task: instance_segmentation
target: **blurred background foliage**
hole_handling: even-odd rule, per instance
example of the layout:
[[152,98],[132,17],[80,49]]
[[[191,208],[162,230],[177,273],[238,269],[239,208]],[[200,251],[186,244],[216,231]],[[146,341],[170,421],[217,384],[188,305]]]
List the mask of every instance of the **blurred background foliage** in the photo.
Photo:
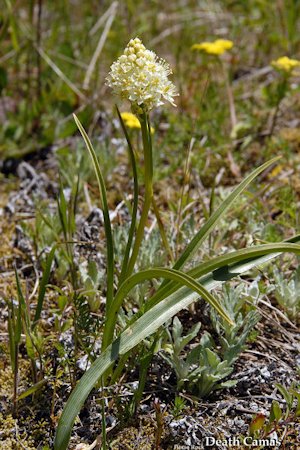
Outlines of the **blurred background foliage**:
[[[295,56],[299,50],[299,22],[300,2],[296,0],[238,0],[206,1],[178,0],[171,2],[148,0],[99,1],[91,0],[78,1],[26,0],[2,0],[0,23],[0,116],[2,125],[0,132],[0,155],[22,154],[49,146],[58,139],[64,139],[75,133],[75,125],[70,113],[77,111],[83,123],[95,128],[101,111],[111,112],[113,98],[104,83],[110,65],[120,53],[131,37],[140,36],[148,47],[169,61],[174,70],[174,80],[180,93],[177,110],[169,110],[169,121],[171,132],[180,117],[180,123],[176,125],[176,133],[171,133],[170,144],[186,141],[190,132],[203,136],[208,135],[211,144],[222,145],[228,140],[228,111],[221,99],[226,95],[217,82],[212,84],[212,78],[216,77],[213,61],[189,51],[193,43],[220,37],[228,38],[235,42],[235,47],[228,57],[228,62],[237,97],[237,110],[241,121],[246,121],[252,129],[261,118],[261,99],[254,96],[260,74],[269,74],[266,68],[272,59],[284,54]],[[243,83],[239,82],[256,69],[257,77],[251,77]]]

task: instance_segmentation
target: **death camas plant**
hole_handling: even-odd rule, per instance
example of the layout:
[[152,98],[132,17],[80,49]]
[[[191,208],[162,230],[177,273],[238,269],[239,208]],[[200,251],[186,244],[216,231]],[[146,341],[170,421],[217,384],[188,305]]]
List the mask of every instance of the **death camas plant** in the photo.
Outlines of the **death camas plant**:
[[[118,97],[130,102],[132,112],[136,115],[141,126],[144,168],[143,174],[144,194],[142,210],[138,216],[138,205],[139,189],[135,153],[125,124],[117,107],[118,116],[128,144],[128,152],[134,179],[134,192],[130,228],[119,275],[116,274],[114,256],[113,234],[109,216],[105,185],[99,162],[89,138],[77,117],[74,117],[92,160],[99,186],[107,245],[107,273],[106,304],[102,342],[102,352],[82,377],[68,399],[59,421],[55,442],[55,450],[63,450],[67,448],[74,422],[92,388],[100,381],[105,385],[112,374],[112,366],[116,364],[114,376],[121,373],[127,356],[133,348],[150,336],[175,315],[200,297],[207,301],[229,326],[234,324],[221,304],[209,291],[224,281],[247,271],[257,264],[262,263],[286,251],[300,253],[300,246],[296,244],[300,237],[296,236],[288,242],[262,245],[240,250],[204,261],[185,273],[184,267],[218,223],[235,200],[254,178],[279,158],[275,158],[255,170],[243,180],[214,212],[194,237],[171,268],[152,267],[135,273],[136,262],[139,255],[150,208],[158,212],[153,197],[153,175],[151,129],[149,114],[151,110],[167,101],[174,105],[176,89],[168,77],[171,73],[169,65],[144,47],[139,38],[130,41],[123,54],[112,64],[107,83]],[[139,311],[131,316],[127,322],[122,321],[123,329],[118,322],[118,315],[128,293],[137,285],[151,279],[163,280],[155,293],[147,298]]]

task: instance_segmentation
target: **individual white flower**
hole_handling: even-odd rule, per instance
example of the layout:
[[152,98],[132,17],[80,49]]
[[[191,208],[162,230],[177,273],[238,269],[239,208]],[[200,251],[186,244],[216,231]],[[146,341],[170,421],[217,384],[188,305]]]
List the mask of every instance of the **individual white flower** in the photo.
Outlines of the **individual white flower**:
[[154,52],[146,49],[139,38],[135,38],[130,40],[123,54],[112,64],[107,79],[107,85],[111,87],[115,93],[123,99],[128,99],[131,103],[133,111],[138,113],[142,111],[146,112],[155,107],[162,105],[166,99],[174,106],[176,106],[174,102],[173,97],[177,95],[175,85],[167,78],[172,72],[167,62],[158,58]]

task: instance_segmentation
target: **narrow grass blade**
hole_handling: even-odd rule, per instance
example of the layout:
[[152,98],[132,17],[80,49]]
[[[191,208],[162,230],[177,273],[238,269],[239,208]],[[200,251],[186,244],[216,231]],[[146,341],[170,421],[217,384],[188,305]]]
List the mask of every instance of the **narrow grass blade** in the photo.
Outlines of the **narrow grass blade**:
[[105,26],[92,57],[87,70],[83,84],[83,87],[86,91],[89,87],[90,82],[93,72],[94,74],[96,64],[99,58],[108,35],[115,17],[117,9],[118,2],[113,2],[109,9],[110,12],[107,19]]
[[182,217],[184,206],[184,195],[187,187],[189,190],[190,176],[190,163],[192,151],[196,138],[192,137],[188,148],[185,160],[185,165],[183,175],[183,179],[179,202],[177,213],[176,228],[176,247],[175,245],[176,253],[176,260],[178,255],[178,250],[181,233],[180,232]]
[[32,328],[34,328],[37,324],[40,317],[43,306],[43,303],[46,291],[46,287],[48,283],[50,275],[52,263],[54,258],[56,247],[55,245],[51,250],[47,257],[45,269],[39,286],[39,290],[36,310],[33,324]]
[[160,233],[162,241],[163,244],[166,251],[169,255],[171,262],[174,263],[174,258],[173,253],[169,244],[164,227],[163,221],[162,221],[158,206],[157,205],[155,200],[153,196],[152,201],[152,203],[153,211],[155,215]]
[[67,206],[67,204],[63,189],[63,187],[61,181],[60,182],[60,187],[59,194],[57,200],[58,212],[63,233],[65,241],[68,241],[68,231],[67,233],[68,227]]
[[106,304],[108,310],[113,298],[114,265],[114,256],[113,241],[111,224],[109,214],[106,191],[104,180],[96,154],[94,149],[88,136],[81,123],[74,113],[74,119],[77,126],[83,138],[93,163],[94,168],[99,187],[102,206],[103,212],[105,233],[107,242],[107,302]]
[[12,43],[13,46],[16,51],[18,51],[20,47],[18,37],[18,27],[15,18],[15,14],[14,9],[10,0],[5,0],[6,6],[8,10],[9,14],[10,32]]
[[44,51],[41,47],[35,46],[35,47],[37,51],[40,55],[52,69],[64,82],[77,96],[83,100],[87,100],[85,96],[77,87],[62,71],[54,62]]
[[38,213],[41,217],[43,221],[51,231],[52,232],[54,236],[58,243],[60,240],[59,233],[57,233],[54,227],[48,219],[42,212],[41,209],[40,210],[37,206],[37,211]]
[[25,340],[26,350],[30,359],[34,358],[34,346],[33,339],[31,333],[32,326],[31,321],[30,312],[23,294],[18,274],[18,273],[15,267],[15,274],[16,278],[18,299],[19,305],[18,309],[17,324],[18,324],[16,328],[18,335],[18,339],[15,339],[17,345],[20,341],[22,327],[22,323],[23,323],[23,327],[25,334]]
[[71,196],[68,207],[68,218],[69,216],[68,225],[68,235],[70,240],[73,236],[76,230],[76,215],[78,198],[80,181],[80,177],[79,173],[77,179],[76,183],[73,183],[72,189]]
[[[18,343],[20,342],[21,333],[22,325],[22,315],[24,315],[24,320],[28,322],[28,318],[26,312],[26,305],[25,298],[24,298],[21,286],[18,273],[16,267],[15,270],[15,275],[17,287],[18,303],[20,304],[18,305],[17,320],[15,334],[15,342]],[[29,327],[29,323],[26,323],[26,326]]]
[[255,170],[242,181],[224,201],[210,217],[203,227],[199,230],[183,252],[182,254],[175,264],[173,268],[178,269],[182,268],[183,266],[192,256],[198,249],[209,234],[215,227],[220,220],[229,208],[237,198],[255,178],[272,164],[277,161],[281,157],[276,157],[265,163]]
[[18,396],[18,400],[21,400],[31,395],[37,391],[41,388],[47,383],[47,379],[42,379],[44,380],[41,380],[29,388]]
[[119,283],[121,284],[125,277],[128,263],[135,230],[136,226],[136,222],[138,206],[138,201],[139,189],[137,169],[135,156],[132,144],[130,138],[123,120],[119,110],[116,105],[116,108],[120,123],[126,139],[128,148],[129,158],[131,163],[133,176],[134,185],[133,202],[133,206],[130,226],[127,243],[122,264],[120,277],[119,278]]
[[104,392],[105,392],[103,388],[103,379],[101,376],[101,387],[102,399],[101,403],[102,409],[102,421],[101,419],[102,425],[102,449],[100,450],[106,450],[107,448],[107,437],[106,426],[105,409],[105,405]]
[[[37,210],[43,221],[51,231],[52,232],[54,237],[57,242],[57,245],[60,244],[62,244],[59,234],[58,234],[53,226],[46,216],[44,216],[40,209],[37,209]],[[62,245],[60,246],[60,250],[63,254],[64,258],[66,258],[67,261],[70,262],[70,260],[69,256],[62,246]]]

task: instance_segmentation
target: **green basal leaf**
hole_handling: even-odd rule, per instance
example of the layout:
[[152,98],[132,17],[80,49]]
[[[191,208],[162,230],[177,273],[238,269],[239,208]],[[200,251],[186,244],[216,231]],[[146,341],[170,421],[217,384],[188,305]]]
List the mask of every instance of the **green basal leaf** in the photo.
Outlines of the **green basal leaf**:
[[283,397],[285,399],[287,406],[288,409],[291,410],[293,402],[293,397],[284,386],[278,383],[275,383],[275,385],[276,387]]
[[[272,244],[253,249],[246,249],[216,258],[200,265],[188,274],[183,274],[178,271],[197,250],[241,192],[246,188],[253,179],[280,158],[274,158],[254,171],[235,189],[212,215],[192,240],[174,266],[173,271],[169,269],[151,269],[142,273],[135,274],[124,282],[117,293],[114,308],[114,314],[109,314],[112,325],[124,298],[132,287],[138,283],[153,277],[171,279],[169,283],[163,283],[161,288],[158,292],[149,302],[148,309],[142,316],[137,318],[96,360],[81,379],[68,400],[60,420],[55,440],[55,450],[66,450],[69,440],[72,427],[76,417],[89,393],[106,371],[119,357],[127,353],[144,339],[152,334],[163,324],[184,308],[188,306],[197,299],[200,295],[216,308],[220,308],[216,300],[206,292],[226,280],[248,271],[256,265],[267,261],[284,251],[291,251],[300,254],[300,246],[288,243]],[[98,162],[88,138],[77,118],[74,118],[83,136],[94,163],[100,187],[103,181]],[[198,283],[193,279],[198,277]],[[113,333],[113,327],[109,333]]]
[[66,199],[64,193],[61,181],[60,183],[60,188],[59,195],[57,199],[58,211],[63,232],[65,241],[68,241],[68,232],[67,234],[68,226],[67,205]]
[[113,296],[113,289],[114,267],[114,253],[112,231],[108,207],[106,191],[104,180],[99,163],[97,156],[89,138],[81,123],[74,113],[74,119],[83,138],[93,163],[94,168],[99,187],[100,193],[103,212],[105,233],[107,242],[107,305],[107,309],[109,309]]
[[296,417],[300,417],[300,392],[296,391],[298,390],[293,390],[293,395],[296,397],[297,401],[295,413]]
[[174,269],[156,268],[139,272],[129,277],[120,287],[115,297],[108,316],[105,327],[103,338],[103,348],[106,348],[111,342],[117,314],[121,306],[124,299],[133,287],[147,280],[155,278],[161,278],[174,280],[180,285],[184,286],[196,292],[201,297],[202,297],[215,308],[218,313],[230,324],[232,324],[231,320],[224,309],[220,305],[218,301],[205,289],[190,276]]
[[25,328],[25,342],[26,350],[27,354],[30,359],[34,359],[35,355],[35,349],[32,341],[32,337],[30,335],[29,329],[28,331],[26,326]]
[[[64,450],[67,448],[73,425],[76,417],[93,387],[110,366],[121,356],[125,354],[137,345],[144,339],[152,334],[162,325],[175,315],[181,310],[187,307],[199,297],[198,293],[185,286],[181,288],[158,303],[140,317],[119,336],[96,360],[80,380],[71,395],[67,402],[59,422],[55,440],[55,450]],[[231,273],[232,277],[248,271],[251,268],[259,264],[267,261],[281,253],[284,247],[288,251],[300,252],[300,246],[293,244],[279,244],[281,250],[279,254],[277,244],[273,244],[273,253],[263,256],[259,256],[246,264],[241,261],[241,266],[236,262],[233,273]],[[199,279],[205,289],[210,290],[223,282],[214,278],[214,274],[210,272],[206,276]],[[298,240],[298,236],[291,239]],[[246,259],[247,255],[242,256]]]
[[[204,241],[213,230],[229,208],[239,196],[257,176],[280,158],[281,157],[276,157],[268,161],[256,169],[245,178],[233,191],[217,209],[210,217],[203,227],[199,230],[184,251],[173,267],[175,269],[181,269],[186,262],[199,248]],[[173,292],[174,283],[165,280],[147,307],[147,309],[151,307],[167,295]]]
[[282,416],[282,411],[280,407],[278,402],[277,401],[273,401],[271,407],[269,419],[270,424],[271,423],[275,421],[279,421]]
[[218,384],[215,386],[214,390],[229,388],[233,387],[237,384],[237,380],[228,380],[228,381]]
[[[292,252],[299,254],[300,247],[295,243],[300,241],[300,234],[281,243],[267,244],[255,246],[240,250],[216,257],[208,261],[202,263],[198,265],[193,269],[186,273],[194,278],[197,278],[211,272],[210,278],[212,278],[217,281],[226,281],[250,270],[256,265],[265,263],[281,254],[281,252]],[[148,310],[164,298],[176,291],[180,287],[173,282],[159,289],[147,303],[144,309]]]
[[39,290],[36,310],[34,320],[32,327],[33,328],[35,327],[40,317],[43,306],[43,303],[46,291],[46,287],[48,283],[50,275],[51,268],[54,257],[56,246],[54,246],[47,257],[46,262],[46,266],[39,286]]

